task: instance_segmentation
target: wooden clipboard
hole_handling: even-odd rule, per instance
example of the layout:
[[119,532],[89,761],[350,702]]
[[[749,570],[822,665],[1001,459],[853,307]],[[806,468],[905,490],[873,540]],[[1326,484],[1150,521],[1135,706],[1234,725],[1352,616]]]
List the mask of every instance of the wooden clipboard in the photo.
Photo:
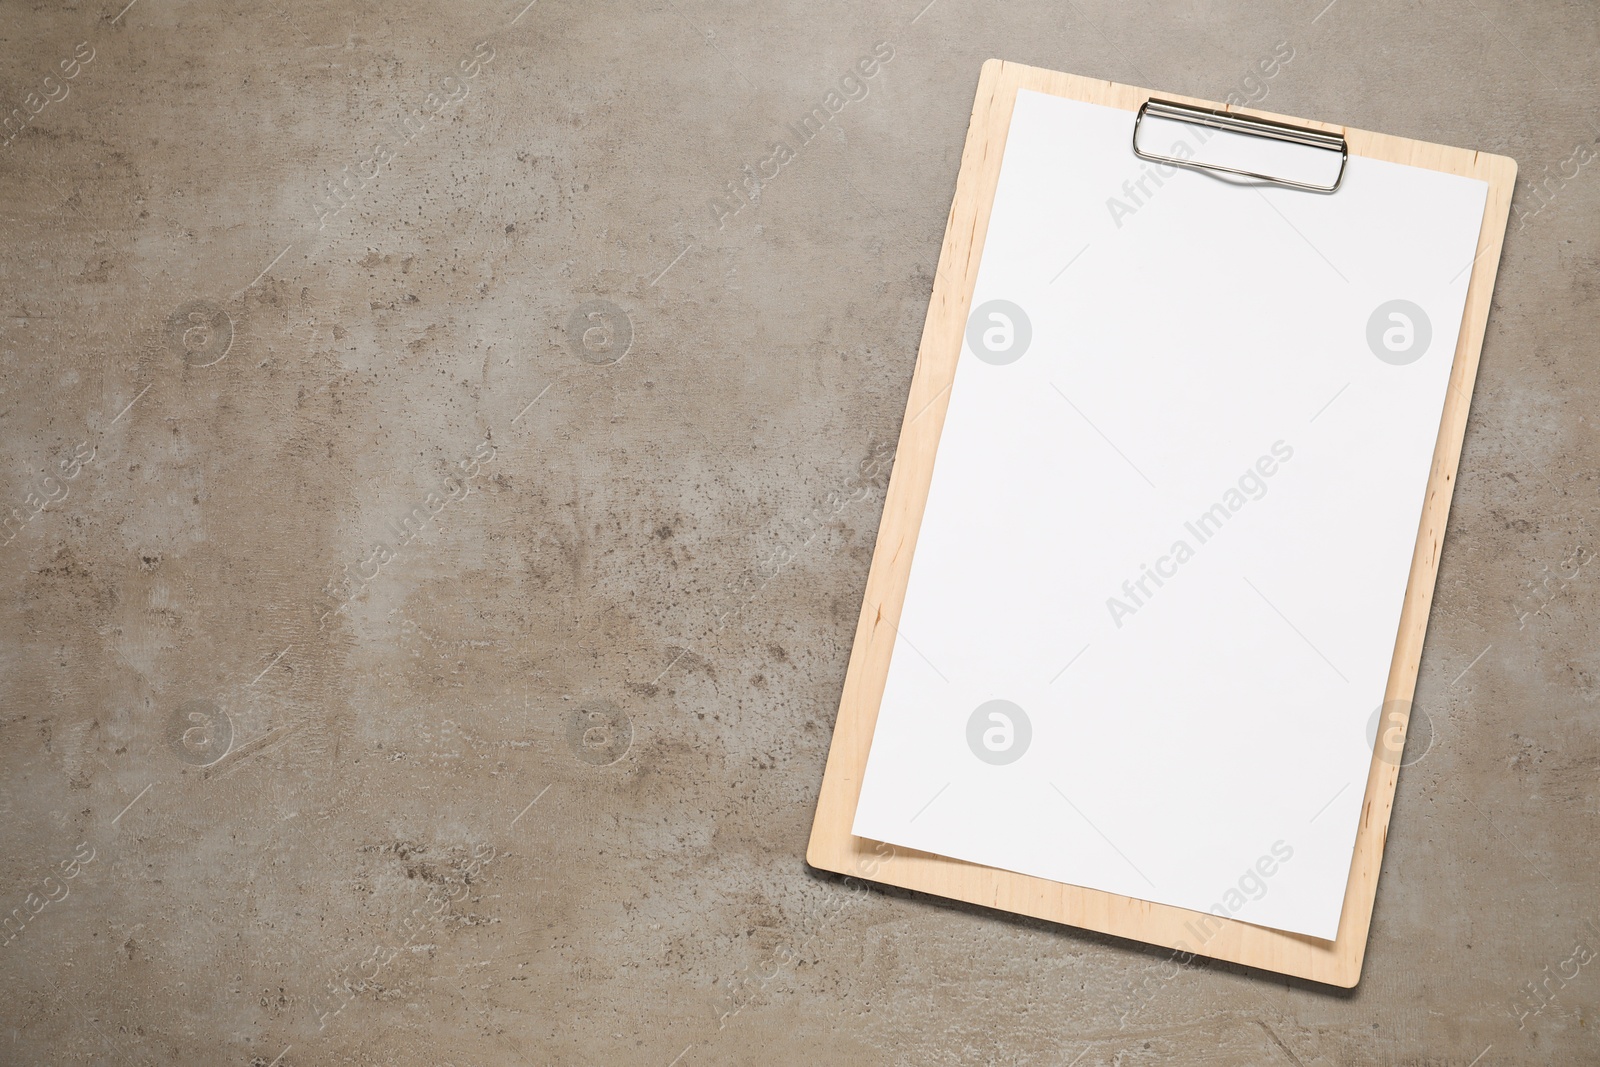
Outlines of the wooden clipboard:
[[[1399,764],[1381,758],[1385,745],[1375,747],[1336,941],[1324,941],[1212,915],[955,860],[855,837],[851,829],[876,721],[984,243],[1014,103],[1020,88],[1135,112],[1153,95],[1149,90],[996,60],[984,63],[921,343],[806,857],[817,868],[1347,988],[1359,982]],[[1509,158],[1165,94],[1168,100],[1343,134],[1351,154],[1481,179],[1489,187],[1443,414],[1385,694],[1386,706],[1410,710],[1473,387],[1516,176],[1516,162]],[[1196,947],[1196,922],[1209,935]]]

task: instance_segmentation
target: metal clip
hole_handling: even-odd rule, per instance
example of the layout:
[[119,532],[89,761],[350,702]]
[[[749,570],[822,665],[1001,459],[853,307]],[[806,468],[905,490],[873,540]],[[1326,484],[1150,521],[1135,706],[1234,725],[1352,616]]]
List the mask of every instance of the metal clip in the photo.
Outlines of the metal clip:
[[[1330,193],[1338,189],[1343,179],[1348,159],[1348,143],[1343,135],[1152,98],[1140,107],[1134,125],[1132,147],[1136,156],[1145,160],[1193,169],[1226,173],[1308,191]],[[1139,134],[1146,114],[1159,118],[1194,125],[1199,125],[1239,134],[1258,136],[1323,150],[1340,152],[1339,172],[1331,184],[1312,184],[1253,171],[1149,152],[1139,146]]]

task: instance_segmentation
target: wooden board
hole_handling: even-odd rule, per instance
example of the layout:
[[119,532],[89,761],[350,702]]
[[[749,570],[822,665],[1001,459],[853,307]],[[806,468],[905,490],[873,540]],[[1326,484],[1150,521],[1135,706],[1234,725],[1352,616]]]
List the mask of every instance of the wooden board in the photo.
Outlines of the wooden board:
[[[854,837],[851,829],[882,695],[986,233],[1016,94],[1020,88],[1133,111],[1154,94],[1144,89],[990,59],[983,67],[854,643],[807,854],[808,863],[818,868],[1101,932],[1201,955],[1348,988],[1359,981],[1397,777],[1398,764],[1381,758],[1385,745],[1375,746],[1337,939],[1331,942],[1142,900],[968,863]],[[1407,714],[1415,686],[1452,492],[1516,174],[1516,163],[1507,158],[1161,93],[1162,98],[1343,133],[1351,153],[1486,180],[1489,190],[1385,696]]]

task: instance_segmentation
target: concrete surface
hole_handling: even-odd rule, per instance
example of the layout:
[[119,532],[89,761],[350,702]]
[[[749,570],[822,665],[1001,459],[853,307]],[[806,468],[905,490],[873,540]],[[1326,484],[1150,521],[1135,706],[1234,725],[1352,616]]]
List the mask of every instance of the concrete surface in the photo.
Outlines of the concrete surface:
[[[1600,167],[1594,163],[1600,11],[1587,2],[1138,2],[706,4],[683,0],[210,4],[115,0],[0,9],[0,92],[20,116],[0,154],[0,489],[5,495],[0,906],[12,917],[0,955],[0,1062],[23,1064],[1035,1064],[1567,1064],[1600,1062],[1600,901],[1593,848],[1600,811],[1600,568],[1583,566],[1596,544],[1595,328],[1600,322]],[[1349,995],[1217,964],[1169,974],[1156,950],[897,892],[854,891],[801,858],[886,482],[885,456],[897,433],[980,63],[991,55],[1514,155],[1524,168],[1482,364],[1419,689],[1433,744],[1402,775],[1363,983]],[[889,55],[823,133],[775,160],[774,144],[880,44]],[[1267,80],[1251,72],[1284,41],[1294,57]],[[833,507],[865,460],[872,491]]]

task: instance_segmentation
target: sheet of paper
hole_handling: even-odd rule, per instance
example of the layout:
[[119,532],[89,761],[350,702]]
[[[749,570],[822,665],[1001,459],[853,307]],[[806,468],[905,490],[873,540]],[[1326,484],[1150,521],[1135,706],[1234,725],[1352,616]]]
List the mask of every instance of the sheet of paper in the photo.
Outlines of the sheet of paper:
[[[1323,938],[1336,937],[1373,745],[1485,201],[1484,182],[1355,157],[1335,195],[1229,184],[1199,172],[1144,163],[1130,153],[1133,113],[1026,91],[1018,95],[973,300],[853,830],[859,837]],[[1196,915],[1191,948],[1200,951],[1217,926]]]

